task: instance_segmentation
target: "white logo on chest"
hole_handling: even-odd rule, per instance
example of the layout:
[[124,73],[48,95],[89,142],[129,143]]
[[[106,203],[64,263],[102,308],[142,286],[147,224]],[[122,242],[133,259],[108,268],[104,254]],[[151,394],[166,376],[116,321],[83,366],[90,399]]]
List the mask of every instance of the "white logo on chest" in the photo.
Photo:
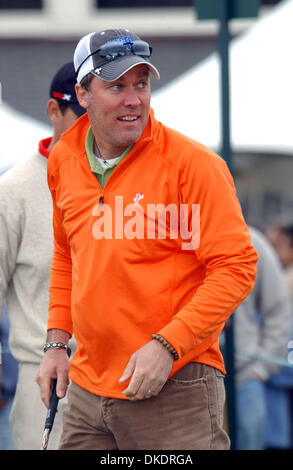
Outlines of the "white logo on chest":
[[144,198],[144,194],[136,193],[135,198],[134,196],[133,200],[135,204],[135,206],[137,206],[140,200]]

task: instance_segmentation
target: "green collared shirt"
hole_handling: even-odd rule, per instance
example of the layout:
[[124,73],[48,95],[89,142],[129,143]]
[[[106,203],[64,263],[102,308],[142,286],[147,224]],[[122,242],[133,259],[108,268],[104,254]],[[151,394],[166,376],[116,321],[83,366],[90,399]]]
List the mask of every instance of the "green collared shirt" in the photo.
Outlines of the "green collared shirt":
[[109,177],[116,167],[129,152],[132,147],[132,145],[126,148],[124,152],[116,159],[112,165],[111,163],[105,168],[103,168],[95,154],[93,149],[94,141],[94,137],[91,126],[90,126],[87,133],[85,142],[85,146],[88,159],[92,172],[95,173],[98,180],[102,188],[104,188],[106,182]]

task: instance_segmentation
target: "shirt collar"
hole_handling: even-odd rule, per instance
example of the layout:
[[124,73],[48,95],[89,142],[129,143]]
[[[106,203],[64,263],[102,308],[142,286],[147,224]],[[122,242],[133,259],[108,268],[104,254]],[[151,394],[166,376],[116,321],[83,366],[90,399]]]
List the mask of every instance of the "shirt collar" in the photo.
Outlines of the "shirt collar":
[[49,157],[50,153],[47,149],[51,143],[52,137],[48,137],[48,138],[43,139],[39,141],[39,148],[38,146],[39,152],[40,154],[47,158]]

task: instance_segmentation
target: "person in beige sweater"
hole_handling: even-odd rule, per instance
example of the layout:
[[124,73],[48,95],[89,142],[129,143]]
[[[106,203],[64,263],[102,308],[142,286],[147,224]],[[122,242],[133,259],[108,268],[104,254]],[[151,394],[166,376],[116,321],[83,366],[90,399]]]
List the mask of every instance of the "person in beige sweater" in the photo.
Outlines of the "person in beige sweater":
[[[10,418],[12,436],[17,450],[36,450],[40,449],[45,420],[47,411],[40,398],[39,389],[35,379],[43,354],[43,346],[46,334],[49,294],[49,278],[53,245],[51,196],[47,184],[47,163],[50,152],[60,137],[85,111],[77,102],[75,92],[75,74],[73,64],[70,62],[61,67],[53,78],[50,89],[50,98],[47,104],[48,115],[53,125],[53,136],[39,141],[39,148],[36,154],[6,171],[0,178],[0,311],[6,298],[10,326],[9,347],[19,366],[18,381]],[[63,399],[60,403],[51,435],[48,449],[57,449],[61,431],[62,411],[66,403]],[[71,346],[74,352],[75,342],[73,338]]]

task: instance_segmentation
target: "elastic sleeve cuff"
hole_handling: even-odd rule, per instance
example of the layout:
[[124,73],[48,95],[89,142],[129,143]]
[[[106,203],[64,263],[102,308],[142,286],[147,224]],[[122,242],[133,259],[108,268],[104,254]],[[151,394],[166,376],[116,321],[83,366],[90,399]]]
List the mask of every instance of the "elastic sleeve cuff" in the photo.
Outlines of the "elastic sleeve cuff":
[[167,325],[156,333],[159,335],[166,339],[166,340],[175,350],[180,358],[196,347],[197,345],[193,335],[185,324],[179,319],[175,318]]
[[50,312],[50,313],[47,325],[47,331],[53,329],[57,329],[62,330],[67,332],[70,336],[71,337],[73,333],[73,328],[72,321],[70,320],[62,319],[58,318],[54,318],[54,312]]

